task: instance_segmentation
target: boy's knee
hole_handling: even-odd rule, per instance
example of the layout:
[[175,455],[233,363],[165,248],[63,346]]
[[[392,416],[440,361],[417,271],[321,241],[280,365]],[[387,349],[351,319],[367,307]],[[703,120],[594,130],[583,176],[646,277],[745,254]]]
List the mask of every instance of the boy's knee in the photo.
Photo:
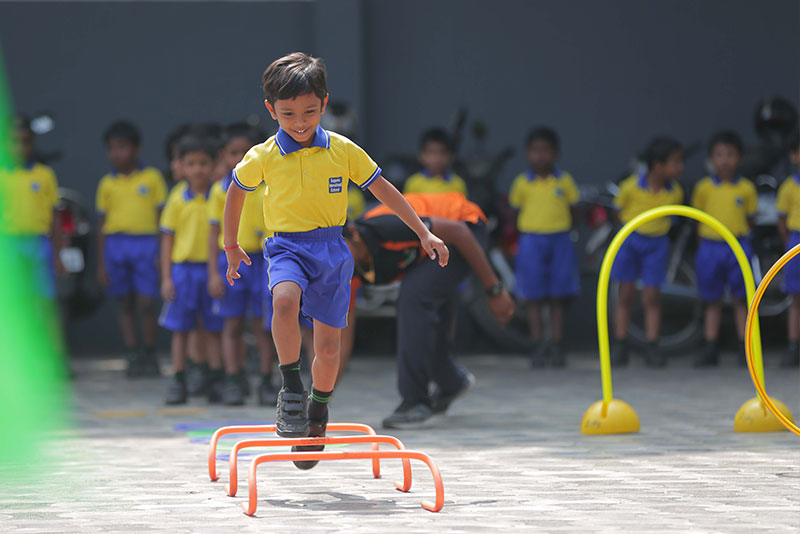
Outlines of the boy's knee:
[[136,304],[135,298],[132,294],[117,298],[118,305],[121,312],[127,314],[132,314],[135,312]]
[[156,303],[155,299],[149,297],[143,296],[139,296],[136,303],[140,312],[148,315],[155,314],[156,310]]
[[237,337],[242,336],[244,332],[244,321],[240,318],[229,318],[225,320],[224,327],[224,331],[226,335]]
[[646,291],[648,290],[642,292],[642,301],[644,306],[649,308],[656,307],[660,306],[660,299],[659,292],[654,290],[652,291]]
[[315,342],[315,357],[325,360],[333,360],[339,357],[340,349],[340,344],[338,339],[327,339]]
[[283,284],[279,284],[273,290],[273,313],[281,318],[285,318],[290,316],[296,318],[299,313],[300,301],[301,292],[298,287],[292,284],[287,287]]

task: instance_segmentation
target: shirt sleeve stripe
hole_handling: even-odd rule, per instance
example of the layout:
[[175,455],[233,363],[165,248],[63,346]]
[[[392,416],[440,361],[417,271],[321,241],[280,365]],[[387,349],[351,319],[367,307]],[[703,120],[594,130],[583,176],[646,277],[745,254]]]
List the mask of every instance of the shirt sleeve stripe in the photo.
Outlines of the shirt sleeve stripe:
[[165,233],[174,234],[175,232],[175,230],[167,228],[163,226],[161,226],[160,229],[160,231]]
[[254,187],[248,187],[241,183],[239,180],[235,170],[232,173],[233,180],[236,185],[240,188],[246,191],[251,192],[256,190],[258,186]]
[[220,225],[220,220],[214,218],[210,218],[209,220],[210,224],[219,225]]
[[366,190],[381,174],[382,173],[382,169],[378,166],[371,176],[360,186],[362,190]]

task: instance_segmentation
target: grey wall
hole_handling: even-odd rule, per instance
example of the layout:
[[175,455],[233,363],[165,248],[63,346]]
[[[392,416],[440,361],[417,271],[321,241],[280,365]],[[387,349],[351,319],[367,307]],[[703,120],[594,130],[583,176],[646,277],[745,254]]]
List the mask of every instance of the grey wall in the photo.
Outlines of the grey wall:
[[[362,117],[361,142],[378,160],[391,153],[415,151],[418,133],[427,126],[448,122],[459,105],[468,105],[472,117],[486,121],[490,128],[489,149],[509,145],[519,148],[526,131],[536,123],[550,123],[560,131],[564,143],[562,163],[580,181],[602,181],[624,170],[632,154],[655,133],[673,134],[686,142],[702,140],[719,127],[734,127],[752,142],[752,109],[760,97],[781,93],[797,102],[800,91],[800,4],[795,0],[658,0],[570,1],[474,0],[327,0],[320,2],[180,2],[46,3],[0,2],[0,38],[17,110],[33,113],[47,109],[55,114],[58,129],[40,140],[44,149],[63,149],[64,157],[54,165],[62,184],[78,189],[91,201],[97,180],[108,168],[99,135],[111,120],[126,116],[139,124],[144,133],[143,161],[164,167],[163,140],[170,128],[183,121],[232,121],[263,112],[259,75],[270,60],[289,51],[304,50],[327,58],[332,96],[355,102]],[[70,328],[79,350],[98,351],[117,346],[110,313]],[[502,177],[505,181],[524,164],[519,154]],[[686,173],[700,172],[697,160]]]

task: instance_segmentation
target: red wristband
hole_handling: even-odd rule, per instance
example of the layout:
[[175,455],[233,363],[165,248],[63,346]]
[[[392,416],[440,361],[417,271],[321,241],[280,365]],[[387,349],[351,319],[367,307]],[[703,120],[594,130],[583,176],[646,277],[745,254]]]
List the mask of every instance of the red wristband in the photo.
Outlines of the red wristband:
[[225,246],[223,247],[225,251],[228,251],[233,250],[239,248],[239,244],[238,241],[235,245],[231,246]]

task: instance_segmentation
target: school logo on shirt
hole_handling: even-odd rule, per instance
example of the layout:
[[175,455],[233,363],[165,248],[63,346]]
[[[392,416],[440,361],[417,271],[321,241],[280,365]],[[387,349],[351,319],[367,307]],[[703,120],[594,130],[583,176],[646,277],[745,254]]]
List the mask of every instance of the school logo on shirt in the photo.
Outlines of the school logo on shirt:
[[338,193],[342,193],[342,186],[343,182],[342,177],[330,177],[329,180],[329,193],[331,194]]
[[41,188],[41,185],[37,182],[32,182],[31,185],[31,190],[34,192],[39,192]]
[[137,190],[137,191],[140,196],[144,196],[148,194],[149,190],[148,186],[144,185],[140,185]]
[[737,206],[741,207],[744,203],[744,201],[742,197],[736,197],[735,201]]

